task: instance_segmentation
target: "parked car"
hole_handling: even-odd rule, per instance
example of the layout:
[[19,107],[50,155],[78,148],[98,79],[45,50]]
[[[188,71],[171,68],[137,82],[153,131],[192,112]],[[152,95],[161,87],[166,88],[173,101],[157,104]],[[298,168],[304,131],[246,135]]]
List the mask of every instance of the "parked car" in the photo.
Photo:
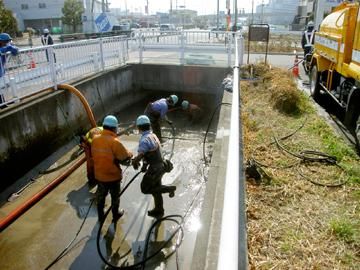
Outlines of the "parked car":
[[172,31],[176,31],[176,28],[174,24],[161,24],[160,27],[160,31],[163,32]]
[[216,26],[211,29],[211,31],[226,31],[227,29],[225,25],[219,25],[219,28],[216,27]]

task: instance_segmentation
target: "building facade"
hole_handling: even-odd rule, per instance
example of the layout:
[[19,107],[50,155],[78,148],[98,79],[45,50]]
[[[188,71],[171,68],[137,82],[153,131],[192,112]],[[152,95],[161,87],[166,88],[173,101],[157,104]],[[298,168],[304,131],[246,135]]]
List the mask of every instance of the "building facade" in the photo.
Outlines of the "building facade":
[[260,23],[264,23],[280,25],[290,25],[292,22],[297,12],[297,8],[299,0],[270,0],[268,4],[263,4],[257,5],[256,10],[256,14],[260,15]]
[[[58,30],[66,32],[67,28],[62,21],[62,10],[65,0],[4,0],[4,4],[7,9],[11,10],[18,23],[19,30],[23,31],[28,28],[32,28],[36,30],[40,30],[47,28],[53,32],[57,32]],[[102,13],[103,7],[101,0],[78,0],[83,4],[84,12],[82,15],[82,23],[77,30],[80,32],[94,32],[96,29],[94,22],[97,15]]]

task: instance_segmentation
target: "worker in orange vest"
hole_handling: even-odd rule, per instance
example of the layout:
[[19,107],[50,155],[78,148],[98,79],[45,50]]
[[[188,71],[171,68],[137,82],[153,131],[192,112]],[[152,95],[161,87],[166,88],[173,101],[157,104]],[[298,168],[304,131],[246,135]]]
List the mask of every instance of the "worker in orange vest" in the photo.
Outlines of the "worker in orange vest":
[[122,178],[122,170],[119,164],[126,165],[130,165],[133,154],[127,149],[126,149],[117,136],[118,121],[116,117],[112,115],[107,115],[103,121],[103,131],[92,139],[91,148],[91,153],[94,165],[94,172],[98,187],[97,188],[97,202],[98,218],[100,223],[104,221],[104,209],[106,196],[110,191],[111,198],[113,221],[116,222],[124,213],[123,209],[119,210],[120,198],[120,185]]
[[97,184],[96,183],[94,172],[94,166],[91,154],[91,146],[93,138],[97,135],[101,134],[102,130],[103,132],[103,127],[95,127],[93,128],[87,132],[85,136],[81,136],[80,141],[80,145],[84,150],[86,158],[87,172],[88,185],[91,187]]

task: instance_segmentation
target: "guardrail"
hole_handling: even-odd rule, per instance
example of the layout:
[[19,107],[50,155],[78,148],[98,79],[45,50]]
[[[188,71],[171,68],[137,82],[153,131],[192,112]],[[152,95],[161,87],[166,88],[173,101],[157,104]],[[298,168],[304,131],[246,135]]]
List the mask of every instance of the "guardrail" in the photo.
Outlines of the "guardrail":
[[218,262],[217,269],[221,270],[225,269],[230,270],[244,270],[248,269],[247,252],[245,202],[245,180],[244,173],[242,169],[243,160],[241,127],[239,124],[240,114],[239,97],[240,93],[239,72],[239,65],[242,61],[241,51],[243,39],[235,40],[236,47],[235,60],[235,64],[233,68],[233,79],[232,98],[229,142],[226,171],[223,211],[222,212],[221,231]]
[[[163,31],[155,30],[147,31],[140,30],[133,32],[132,36],[139,46],[139,62],[142,63],[145,61],[154,60],[158,62],[162,61],[167,62],[173,62],[179,64],[219,65],[224,66],[231,66],[232,62],[232,57],[234,53],[235,43],[235,37],[241,37],[240,32],[206,31],[202,30],[198,31]],[[155,56],[150,53],[156,51],[168,52],[170,51],[177,53],[173,55],[166,54],[165,58],[160,55]]]
[[5,75],[0,78],[0,93],[5,100],[1,105],[17,102],[21,99],[34,94],[44,89],[52,87],[62,83],[67,83],[73,80],[93,75],[100,71],[117,66],[125,65],[128,57],[127,41],[125,37],[121,36],[98,39],[85,40],[21,50],[16,57],[8,54],[5,69]]
[[[130,38],[123,36],[108,37],[104,38],[83,40],[21,50],[17,56],[6,55],[7,59],[4,76],[0,77],[0,93],[4,100],[0,100],[0,107],[10,103],[17,102],[22,99],[35,94],[45,89],[50,88],[62,83],[70,83],[74,80],[90,76],[107,69],[123,65],[130,61],[136,61],[141,63],[154,60],[158,63],[167,63],[172,60],[177,64],[220,65],[231,66],[235,45],[235,37],[240,37],[239,33],[230,32],[196,31],[175,31],[169,32],[154,30],[144,31],[133,31]],[[169,50],[173,54],[169,56]]]

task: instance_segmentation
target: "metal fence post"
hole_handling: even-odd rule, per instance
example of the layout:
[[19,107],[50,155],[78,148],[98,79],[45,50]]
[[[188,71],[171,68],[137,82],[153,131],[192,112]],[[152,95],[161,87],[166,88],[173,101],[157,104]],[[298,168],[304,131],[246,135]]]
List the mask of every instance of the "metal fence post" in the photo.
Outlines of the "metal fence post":
[[57,79],[55,57],[54,50],[52,46],[51,46],[47,48],[46,47],[46,51],[49,59],[49,64],[51,80],[53,84],[53,87],[57,88]]
[[17,91],[16,91],[17,89],[15,81],[15,78],[11,77],[9,79],[9,84],[13,98],[14,101],[15,99],[15,102],[20,102],[20,101],[17,95]]
[[103,40],[101,37],[99,41],[100,49],[100,56],[101,70],[103,71],[105,68],[105,60],[103,46]]
[[142,37],[142,33],[139,33],[138,37],[139,47],[139,63],[143,63],[143,48]]
[[228,41],[228,46],[227,48],[228,52],[227,50],[228,54],[228,67],[231,67],[231,60],[232,48],[232,44],[233,40],[232,39],[232,35],[231,33],[227,33],[226,36],[226,37]]
[[185,37],[183,29],[181,32],[180,39],[180,64],[183,65],[184,65],[185,61]]
[[94,69],[95,71],[99,71],[99,56],[97,52],[91,54],[91,59],[94,65]]
[[238,58],[239,66],[242,66],[243,64],[244,48],[244,38],[241,36],[240,36],[236,39],[238,39]]

